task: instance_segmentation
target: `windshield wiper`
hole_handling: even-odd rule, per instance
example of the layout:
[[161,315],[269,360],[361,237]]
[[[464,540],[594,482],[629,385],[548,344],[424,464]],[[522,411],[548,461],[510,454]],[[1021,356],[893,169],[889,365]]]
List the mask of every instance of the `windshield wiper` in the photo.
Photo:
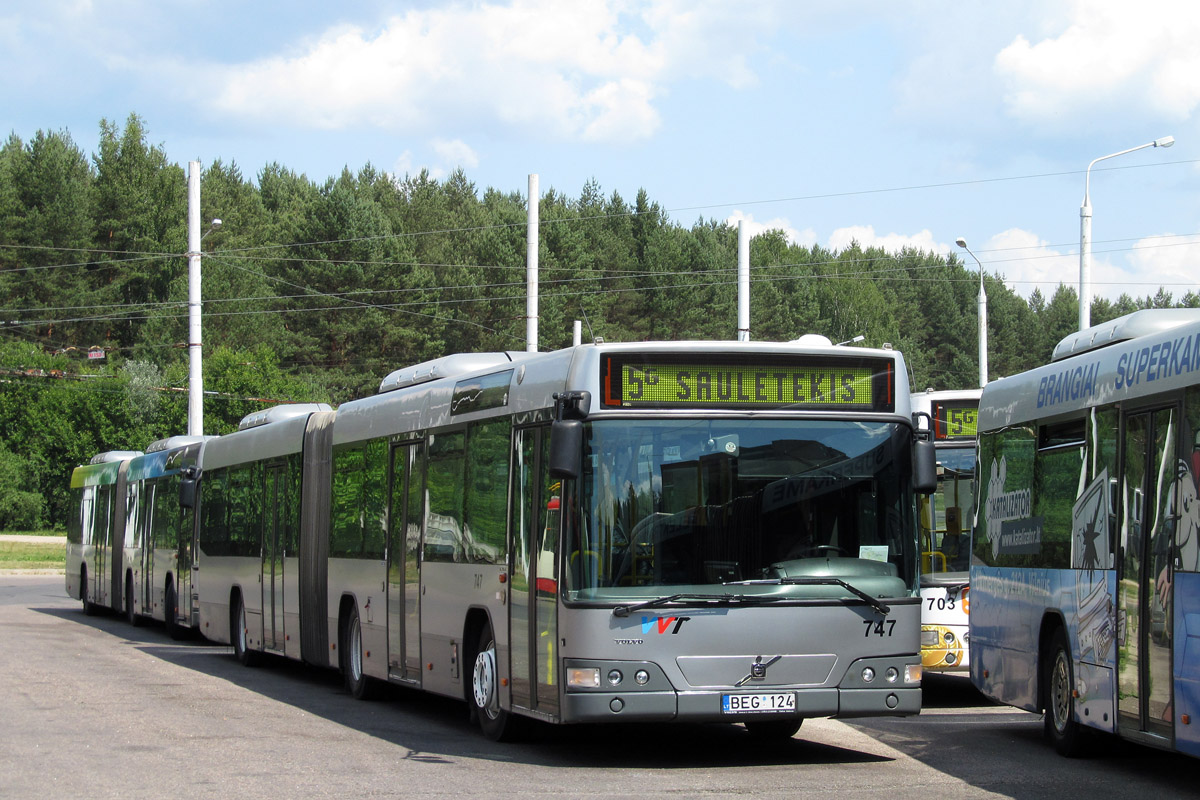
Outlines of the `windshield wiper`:
[[838,577],[789,577],[787,578],[772,578],[730,582],[724,585],[838,585],[844,588],[864,601],[877,611],[885,616],[890,612],[890,606]]
[[696,600],[710,602],[749,603],[769,603],[793,598],[771,595],[750,595],[727,593],[721,594],[677,593],[656,598],[636,603],[616,606],[612,612],[613,616],[620,617],[625,617],[634,612],[645,609],[664,605],[681,600]]

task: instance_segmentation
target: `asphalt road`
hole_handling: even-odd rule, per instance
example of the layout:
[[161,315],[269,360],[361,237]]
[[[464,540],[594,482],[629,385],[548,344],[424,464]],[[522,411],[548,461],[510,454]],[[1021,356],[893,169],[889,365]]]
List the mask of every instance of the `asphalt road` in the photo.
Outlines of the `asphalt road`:
[[157,624],[135,629],[113,616],[86,617],[64,593],[61,576],[3,575],[0,579],[0,783],[1,798],[204,797],[442,797],[481,796],[639,798],[718,796],[856,798],[964,797],[1161,798],[1194,796],[1196,760],[1110,742],[1093,759],[1062,760],[1041,740],[1039,717],[988,704],[962,679],[927,680],[925,713],[915,719],[844,722],[808,719],[795,739],[763,747],[736,725],[544,728],[532,742],[493,744],[468,725],[463,704],[396,688],[381,702],[357,702],[344,693],[337,675],[274,659],[257,670],[239,666],[228,649],[198,641],[173,642]]

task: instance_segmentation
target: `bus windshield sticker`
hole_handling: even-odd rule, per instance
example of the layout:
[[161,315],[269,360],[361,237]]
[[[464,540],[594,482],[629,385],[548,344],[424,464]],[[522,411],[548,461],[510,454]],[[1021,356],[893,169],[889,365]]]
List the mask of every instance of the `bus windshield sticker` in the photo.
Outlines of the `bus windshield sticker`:
[[1071,565],[1073,569],[1081,569],[1089,571],[1112,569],[1113,563],[1109,526],[1110,512],[1108,505],[1109,493],[1109,480],[1106,468],[1087,488],[1072,507]]
[[1005,491],[1007,472],[1007,459],[1003,455],[998,461],[993,458],[988,484],[988,497],[984,511],[988,538],[992,546],[993,559],[1002,554],[1010,555],[1037,554],[1041,552],[1042,529],[1042,517],[1031,517],[1031,489]]

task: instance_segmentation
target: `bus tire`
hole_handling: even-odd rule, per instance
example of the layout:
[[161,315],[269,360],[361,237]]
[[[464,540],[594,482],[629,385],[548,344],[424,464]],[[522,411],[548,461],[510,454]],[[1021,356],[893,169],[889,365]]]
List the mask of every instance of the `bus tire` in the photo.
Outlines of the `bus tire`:
[[141,626],[143,621],[141,616],[136,612],[133,588],[134,590],[132,575],[126,575],[124,606],[126,619],[128,623],[135,627]]
[[788,717],[784,719],[770,720],[748,721],[744,723],[746,730],[753,738],[764,741],[777,741],[790,740],[800,729],[804,719]]
[[248,647],[248,629],[244,604],[241,594],[237,593],[231,607],[230,618],[230,638],[235,658],[244,666],[251,667],[258,666],[260,653]]
[[177,621],[177,596],[173,581],[168,580],[164,593],[164,625],[170,638],[177,641],[185,638],[186,631]]
[[512,741],[521,737],[525,720],[501,708],[495,641],[490,625],[486,623],[482,628],[471,672],[471,691],[469,695],[472,706],[472,718],[477,719],[484,735],[492,741]]
[[85,566],[81,571],[80,576],[80,595],[83,613],[87,616],[94,616],[97,612],[97,606],[91,602],[88,595],[87,580],[87,571]]
[[1048,651],[1043,662],[1043,675],[1046,710],[1044,721],[1044,734],[1059,754],[1068,757],[1076,757],[1082,754],[1084,731],[1075,718],[1073,667],[1067,638],[1063,628],[1058,627],[1051,638]]
[[361,624],[357,606],[353,605],[343,627],[341,648],[343,676],[346,690],[353,697],[360,700],[371,700],[376,694],[376,680],[364,674]]

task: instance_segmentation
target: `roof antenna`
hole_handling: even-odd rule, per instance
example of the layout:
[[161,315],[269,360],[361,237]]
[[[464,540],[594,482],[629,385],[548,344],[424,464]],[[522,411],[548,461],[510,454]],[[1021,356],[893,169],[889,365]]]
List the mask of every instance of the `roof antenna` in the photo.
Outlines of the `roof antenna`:
[[588,328],[589,332],[589,337],[591,341],[595,342],[595,337],[587,315],[586,311],[581,301],[580,308],[583,319]]

